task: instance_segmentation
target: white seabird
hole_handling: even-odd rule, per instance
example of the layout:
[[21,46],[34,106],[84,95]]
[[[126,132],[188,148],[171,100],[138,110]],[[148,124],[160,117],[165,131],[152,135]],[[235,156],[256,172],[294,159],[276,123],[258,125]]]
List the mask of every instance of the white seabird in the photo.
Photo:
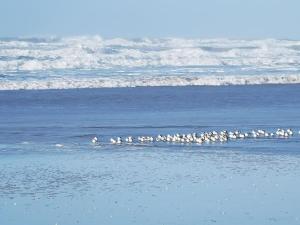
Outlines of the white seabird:
[[94,144],[98,143],[98,138],[96,137],[95,136],[92,140],[93,145]]
[[114,138],[110,138],[111,145],[112,144],[116,144],[117,142]]

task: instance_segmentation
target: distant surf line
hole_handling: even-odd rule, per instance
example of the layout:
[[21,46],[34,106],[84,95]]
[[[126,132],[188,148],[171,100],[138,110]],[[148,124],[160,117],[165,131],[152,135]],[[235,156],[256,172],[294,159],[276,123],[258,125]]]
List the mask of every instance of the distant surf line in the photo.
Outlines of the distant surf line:
[[90,78],[57,78],[41,80],[35,79],[17,81],[9,80],[2,80],[0,83],[0,90],[38,90],[61,89],[70,89],[93,88],[110,88],[133,87],[152,87],[175,86],[219,86],[242,85],[251,85],[274,84],[300,84],[300,74],[296,74],[294,75],[272,75],[230,76],[185,76],[165,76],[157,77],[159,76],[135,77],[120,77],[116,78],[112,77],[106,78],[108,77]]

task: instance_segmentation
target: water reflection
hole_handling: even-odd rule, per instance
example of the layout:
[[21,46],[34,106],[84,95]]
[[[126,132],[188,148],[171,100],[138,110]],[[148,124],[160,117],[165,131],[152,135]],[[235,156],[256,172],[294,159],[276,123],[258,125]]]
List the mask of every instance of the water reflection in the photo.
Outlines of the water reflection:
[[232,150],[219,150],[187,148],[183,150],[164,150],[157,148],[143,147],[144,149],[134,147],[126,150],[122,149],[107,149],[99,151],[95,151],[72,153],[24,155],[17,157],[2,157],[0,167],[0,198],[13,198],[17,196],[30,196],[34,198],[44,196],[48,198],[63,197],[82,194],[92,194],[104,192],[117,192],[121,190],[130,190],[134,192],[145,191],[161,190],[170,185],[176,185],[204,184],[208,185],[212,183],[232,180],[236,183],[244,177],[267,178],[288,176],[292,177],[300,174],[300,155],[294,154],[273,154]]

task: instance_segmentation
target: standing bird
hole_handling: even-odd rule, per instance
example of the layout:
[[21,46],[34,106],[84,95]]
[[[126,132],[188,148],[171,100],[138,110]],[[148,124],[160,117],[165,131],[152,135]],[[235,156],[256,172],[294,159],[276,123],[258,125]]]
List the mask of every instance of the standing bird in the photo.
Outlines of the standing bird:
[[99,138],[95,137],[92,139],[92,143],[96,144],[97,142],[98,144],[98,139]]
[[112,144],[116,144],[117,142],[114,138],[110,138],[111,145]]
[[125,140],[127,143],[132,143],[133,141],[133,140],[132,136],[127,137]]

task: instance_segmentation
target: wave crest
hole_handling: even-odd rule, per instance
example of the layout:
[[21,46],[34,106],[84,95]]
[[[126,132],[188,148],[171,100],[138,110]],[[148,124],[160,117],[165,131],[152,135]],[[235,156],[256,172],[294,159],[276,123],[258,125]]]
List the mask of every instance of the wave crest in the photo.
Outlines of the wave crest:
[[0,67],[0,71],[35,70],[64,69],[92,69],[122,67],[168,66],[218,66],[222,65],[243,66],[277,66],[300,65],[300,42],[298,41],[265,39],[267,40],[239,40],[217,39],[180,39],[176,38],[154,39],[145,38],[143,39],[123,39],[119,38],[111,39],[104,39],[98,36],[92,37],[54,38],[44,39],[40,38],[24,39],[0,39]]
[[98,36],[85,36],[81,37],[58,38],[54,37],[46,38],[22,38],[0,39],[0,90],[23,89],[39,89],[118,87],[155,86],[211,85],[265,84],[272,83],[299,83],[300,65],[300,41],[267,39],[263,40],[200,39],[156,38],[125,39],[121,38],[105,39]]

